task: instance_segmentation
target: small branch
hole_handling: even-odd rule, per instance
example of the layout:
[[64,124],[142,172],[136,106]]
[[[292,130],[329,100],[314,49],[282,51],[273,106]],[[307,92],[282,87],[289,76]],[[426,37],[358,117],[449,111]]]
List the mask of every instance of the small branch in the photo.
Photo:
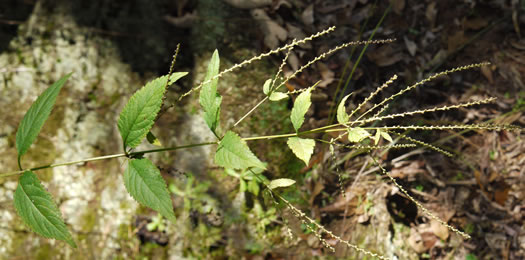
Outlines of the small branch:
[[193,144],[188,145],[156,149],[141,151],[134,152],[126,154],[126,153],[115,154],[102,156],[89,158],[80,160],[61,163],[52,164],[31,168],[29,169],[16,171],[5,173],[0,174],[0,178],[12,176],[20,174],[26,171],[35,171],[43,169],[52,168],[62,166],[72,165],[77,164],[94,161],[124,157],[136,155],[143,154],[158,152],[171,151],[181,149],[191,148],[200,146],[204,146],[208,145],[217,144],[217,142],[209,142],[205,143]]

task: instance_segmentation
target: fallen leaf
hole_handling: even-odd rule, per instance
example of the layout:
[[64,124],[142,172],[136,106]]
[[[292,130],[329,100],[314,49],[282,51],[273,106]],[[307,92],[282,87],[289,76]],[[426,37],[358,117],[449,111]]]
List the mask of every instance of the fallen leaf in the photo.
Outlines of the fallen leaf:
[[483,28],[487,26],[488,24],[488,20],[483,18],[475,18],[473,19],[466,19],[463,21],[463,25],[466,30],[470,29],[474,30],[478,30]]
[[293,71],[297,71],[299,68],[299,63],[300,63],[298,58],[294,51],[291,51],[288,57],[287,63],[289,64]]
[[318,86],[321,87],[325,87],[334,81],[334,77],[335,73],[331,70],[329,69],[327,65],[321,62],[318,62],[317,65],[318,70],[321,76],[322,80],[319,84]]
[[266,13],[263,9],[254,9],[250,11],[252,16],[259,24],[263,32],[264,36],[264,42],[267,47],[271,49],[275,49],[280,45],[280,41],[285,41],[288,36],[288,32],[276,22],[271,19]]
[[407,49],[411,56],[415,56],[417,48],[417,46],[415,42],[410,40],[405,36],[404,37],[405,47],[406,45]]
[[455,33],[448,36],[447,44],[448,48],[448,52],[449,54],[453,52],[466,42],[467,42],[468,39],[464,36],[464,32],[465,31],[461,30]]
[[307,25],[308,26],[313,25],[314,21],[314,6],[315,5],[311,4],[302,12],[301,17],[303,24]]
[[481,71],[482,73],[489,82],[489,83],[493,84],[494,82],[494,81],[491,68],[489,67],[491,66],[481,66]]
[[249,9],[258,8],[270,5],[272,4],[272,0],[225,0],[223,1],[237,8],[242,9]]
[[449,236],[449,232],[448,228],[437,221],[433,219],[430,222],[430,228],[433,234],[434,234],[438,237],[443,240],[447,240],[448,236]]
[[425,14],[425,16],[427,20],[430,24],[430,28],[434,29],[435,21],[437,15],[436,2],[431,2],[433,3],[428,4]]
[[396,14],[401,15],[403,10],[405,6],[405,0],[390,0],[390,4],[392,5],[392,8]]
[[379,66],[382,67],[389,66],[394,64],[402,60],[403,56],[402,52],[392,49],[394,48],[390,45],[384,45],[371,52],[368,52],[367,56],[375,63]]

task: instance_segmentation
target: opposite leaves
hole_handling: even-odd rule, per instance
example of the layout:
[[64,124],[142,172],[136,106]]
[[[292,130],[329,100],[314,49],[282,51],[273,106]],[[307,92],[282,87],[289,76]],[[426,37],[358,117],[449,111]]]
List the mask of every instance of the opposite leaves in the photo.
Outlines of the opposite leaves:
[[252,153],[245,141],[240,138],[237,134],[229,130],[224,137],[220,142],[215,155],[215,163],[220,166],[227,168],[240,169],[245,169],[251,167],[255,167],[263,169],[266,169],[265,165]]
[[71,246],[76,248],[76,245],[71,236],[63,220],[62,220],[60,212],[49,194],[40,183],[38,179],[34,173],[30,171],[25,171],[19,180],[18,186],[14,194],[14,203],[17,213],[22,219],[34,232],[47,238],[52,238],[65,241]]
[[[118,126],[123,142],[124,148],[129,147],[134,148],[140,144],[151,128],[162,105],[162,99],[166,89],[168,75],[166,75],[149,82],[132,96],[120,114],[118,121]],[[188,72],[178,72],[171,75],[169,84],[173,83],[180,78],[186,75]]]
[[215,50],[209,63],[206,76],[204,82],[211,81],[203,85],[200,92],[199,101],[204,110],[204,119],[207,124],[214,134],[216,134],[216,130],[218,125],[220,112],[220,105],[222,100],[221,96],[217,92],[218,78],[210,80],[217,75],[219,71],[219,67],[220,63],[218,51]]
[[300,94],[296,99],[293,107],[291,113],[291,120],[294,127],[297,132],[299,129],[302,125],[305,119],[305,115],[311,105],[311,88],[310,88]]
[[57,97],[62,87],[71,75],[71,72],[60,79],[42,93],[31,106],[20,123],[16,135],[16,146],[18,154],[18,163],[20,168],[22,168],[20,162],[21,158],[27,151],[37,136],[48,117],[55,103]]
[[175,222],[175,216],[173,212],[173,207],[170,195],[168,191],[166,183],[155,165],[147,159],[131,159],[124,174],[124,181],[127,190],[133,198],[142,204],[155,210],[168,219]]

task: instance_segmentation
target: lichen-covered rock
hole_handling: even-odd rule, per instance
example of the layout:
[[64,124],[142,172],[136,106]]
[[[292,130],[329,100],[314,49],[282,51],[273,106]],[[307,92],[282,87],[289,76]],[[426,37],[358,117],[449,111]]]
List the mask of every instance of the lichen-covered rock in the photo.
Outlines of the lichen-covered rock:
[[[128,96],[141,85],[127,64],[121,62],[116,50],[108,40],[91,36],[85,28],[78,28],[66,8],[55,8],[51,13],[38,2],[29,20],[20,26],[18,34],[10,43],[10,51],[0,54],[0,66],[12,69],[2,74],[0,104],[4,112],[0,114],[0,167],[3,172],[17,169],[16,158],[15,137],[18,123],[37,96],[55,81],[69,72],[73,74],[58,97],[56,105],[37,140],[23,159],[23,166],[27,168],[51,163],[72,161],[106,154],[119,153],[120,145],[116,122],[120,110]],[[127,252],[122,250],[128,242],[116,233],[122,225],[130,225],[137,205],[127,193],[121,179],[123,161],[113,160],[72,165],[37,171],[39,177],[56,202],[81,252],[72,250],[64,243],[42,238],[30,232],[16,215],[12,202],[13,192],[16,188],[17,176],[0,179],[0,199],[2,203],[0,209],[0,255],[7,258],[22,256],[26,257],[49,256],[64,258],[104,259]],[[30,43],[25,40],[31,36]]]

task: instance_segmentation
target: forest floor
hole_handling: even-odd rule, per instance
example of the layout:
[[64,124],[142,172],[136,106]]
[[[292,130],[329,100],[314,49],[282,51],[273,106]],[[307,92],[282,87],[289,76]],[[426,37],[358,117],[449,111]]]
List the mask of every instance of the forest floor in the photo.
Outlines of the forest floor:
[[[341,43],[371,39],[395,39],[394,43],[369,45],[361,57],[363,46],[342,50],[307,69],[286,86],[290,90],[307,88],[322,78],[322,85],[315,91],[314,111],[307,123],[311,127],[318,127],[329,123],[331,112],[343,95],[354,92],[348,102],[356,105],[395,74],[400,78],[372,101],[377,101],[421,80],[434,73],[465,65],[488,61],[492,64],[481,68],[453,73],[426,84],[397,99],[389,109],[393,113],[453,104],[490,96],[498,98],[495,103],[388,121],[396,125],[426,124],[435,125],[491,123],[525,126],[525,56],[524,23],[525,1],[435,0],[418,1],[326,0],[307,1],[273,0],[271,5],[262,5],[259,10],[265,17],[247,32],[254,49],[262,53],[297,38],[302,38],[336,25],[336,31],[294,50],[284,69],[286,75],[320,54]],[[326,226],[339,231],[342,237],[351,236],[352,225],[369,223],[374,205],[364,206],[361,201],[371,194],[383,194],[391,219],[410,228],[407,244],[423,259],[525,259],[525,142],[523,133],[511,131],[470,130],[459,133],[453,131],[411,132],[406,134],[433,144],[453,154],[452,158],[426,148],[378,151],[371,152],[372,158],[380,158],[396,180],[429,210],[436,213],[448,223],[471,235],[472,239],[456,243],[458,235],[440,226],[432,225],[422,212],[386,178],[380,177],[380,171],[369,155],[346,150],[338,152],[336,160],[341,163],[335,167],[326,147],[317,147],[311,163],[303,172],[319,166],[327,172],[318,179],[307,181],[306,191],[310,196],[309,213]],[[195,5],[186,1],[171,4],[167,4],[166,26],[185,27],[184,21],[207,20],[194,13]],[[0,17],[1,33],[0,49],[6,47],[5,43],[22,16]],[[321,243],[311,247],[311,255],[329,254]],[[121,36],[106,28],[96,31],[117,38]],[[341,188],[334,167],[344,173]],[[277,253],[267,252],[266,259],[285,257]],[[22,12],[28,12],[33,1],[26,1]],[[283,56],[271,58],[278,65]],[[169,59],[157,66],[164,69]],[[252,11],[252,19],[257,17],[251,8],[244,11]],[[347,197],[341,196],[341,189],[346,191]]]

